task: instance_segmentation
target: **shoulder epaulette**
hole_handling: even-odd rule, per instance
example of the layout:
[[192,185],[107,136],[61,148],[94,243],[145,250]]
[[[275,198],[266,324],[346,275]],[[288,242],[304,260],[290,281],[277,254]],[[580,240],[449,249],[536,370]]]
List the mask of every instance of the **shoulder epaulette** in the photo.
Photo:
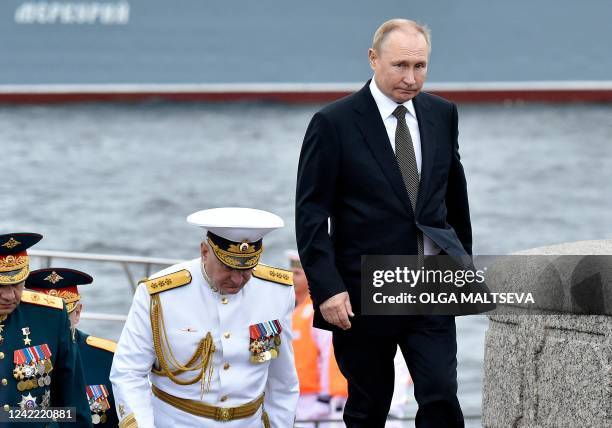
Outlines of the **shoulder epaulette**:
[[293,286],[293,273],[288,270],[278,268],[260,263],[253,268],[253,276],[254,276],[260,279],[285,285],[288,286]]
[[177,272],[174,272],[157,278],[144,280],[140,282],[146,284],[149,294],[151,295],[189,284],[192,279],[190,272],[184,269]]
[[22,293],[21,301],[27,303],[48,307],[59,309],[63,309],[63,302],[62,298],[46,294],[24,289]]
[[116,343],[110,340],[97,337],[93,336],[88,336],[86,340],[87,344],[93,347],[105,350],[114,353],[117,345]]

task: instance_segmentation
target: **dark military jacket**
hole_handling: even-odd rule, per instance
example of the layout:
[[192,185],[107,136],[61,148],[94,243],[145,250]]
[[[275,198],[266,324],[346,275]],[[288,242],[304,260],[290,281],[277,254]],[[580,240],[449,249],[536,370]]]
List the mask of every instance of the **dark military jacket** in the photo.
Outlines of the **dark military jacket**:
[[[76,407],[76,423],[59,423],[60,427],[72,428],[81,427],[91,427],[91,416],[86,398],[84,377],[78,353],[71,339],[69,319],[63,301],[59,298],[40,293],[24,290],[20,305],[0,323],[0,404],[2,412],[9,413],[9,408],[34,409],[43,409],[51,407]],[[37,428],[47,426],[47,423],[11,423],[11,427]]]
[[110,382],[109,376],[116,344],[112,341],[91,336],[77,329],[76,334],[76,340],[84,370],[87,396],[94,426],[99,427],[117,427],[119,424]]

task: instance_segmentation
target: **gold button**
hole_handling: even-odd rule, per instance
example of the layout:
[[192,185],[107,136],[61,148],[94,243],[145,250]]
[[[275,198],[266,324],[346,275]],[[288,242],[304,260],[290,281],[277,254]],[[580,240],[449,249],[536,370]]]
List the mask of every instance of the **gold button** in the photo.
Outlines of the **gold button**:
[[5,378],[3,378],[1,382],[3,384],[1,385],[5,385],[5,387],[8,383],[7,379]]
[[229,302],[228,298],[224,297],[224,299],[223,297],[221,301],[223,304],[227,304]]
[[220,399],[220,401],[224,402],[225,401],[229,398],[228,397],[227,395],[223,395]]
[[8,412],[10,410],[10,406],[7,404],[6,403],[3,407],[4,411]]
[[223,367],[225,369],[223,370],[228,370],[230,368],[230,364],[226,362]]
[[0,352],[0,360],[3,359],[4,359],[5,355],[3,352]]
[[227,333],[224,333],[224,338],[229,339],[231,335],[229,332],[225,332]]

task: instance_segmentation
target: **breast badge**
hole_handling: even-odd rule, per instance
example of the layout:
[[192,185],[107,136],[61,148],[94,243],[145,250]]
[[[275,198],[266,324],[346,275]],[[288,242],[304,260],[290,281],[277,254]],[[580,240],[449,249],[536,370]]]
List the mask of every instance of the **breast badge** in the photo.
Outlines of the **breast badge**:
[[257,364],[260,364],[275,358],[278,356],[279,348],[281,341],[280,335],[282,331],[282,326],[278,320],[274,320],[252,325],[249,327],[250,339],[249,351],[251,352],[250,362]]
[[108,390],[105,385],[87,385],[86,390],[87,396],[92,418],[93,424],[102,424],[106,422],[107,418],[106,411],[110,409],[110,404],[108,400],[109,394]]
[[37,402],[37,398],[33,396],[30,393],[26,396],[22,395],[22,399],[19,403],[20,409],[24,410],[33,409],[38,407]]
[[47,344],[43,344],[14,351],[14,361],[15,367],[12,374],[17,381],[17,388],[20,392],[30,390],[38,387],[49,386],[51,382],[50,372],[53,370],[51,359],[52,354]]

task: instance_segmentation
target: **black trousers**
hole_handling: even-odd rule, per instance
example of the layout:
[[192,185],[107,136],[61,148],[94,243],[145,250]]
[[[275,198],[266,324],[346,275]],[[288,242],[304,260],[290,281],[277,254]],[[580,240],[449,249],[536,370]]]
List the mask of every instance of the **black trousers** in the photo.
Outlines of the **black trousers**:
[[454,316],[408,316],[401,319],[406,321],[404,326],[391,335],[386,335],[385,332],[375,333],[362,329],[343,331],[334,331],[333,336],[334,351],[340,369],[348,382],[348,398],[344,413],[344,422],[348,428],[383,428],[389,411],[394,387],[394,356],[399,345],[413,379],[415,396],[418,404],[416,419],[416,428],[425,428],[464,427],[463,415],[457,397],[457,386],[456,333]]

